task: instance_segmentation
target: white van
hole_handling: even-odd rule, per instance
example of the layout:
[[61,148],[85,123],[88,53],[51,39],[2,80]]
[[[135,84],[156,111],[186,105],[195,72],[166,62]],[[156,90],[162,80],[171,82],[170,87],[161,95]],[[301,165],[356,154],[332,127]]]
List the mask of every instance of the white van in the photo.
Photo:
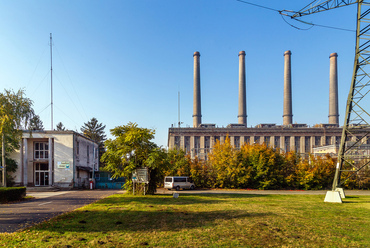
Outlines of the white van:
[[169,190],[173,189],[180,190],[181,188],[184,189],[195,189],[195,186],[191,178],[184,176],[166,176],[164,180],[164,188],[166,188]]

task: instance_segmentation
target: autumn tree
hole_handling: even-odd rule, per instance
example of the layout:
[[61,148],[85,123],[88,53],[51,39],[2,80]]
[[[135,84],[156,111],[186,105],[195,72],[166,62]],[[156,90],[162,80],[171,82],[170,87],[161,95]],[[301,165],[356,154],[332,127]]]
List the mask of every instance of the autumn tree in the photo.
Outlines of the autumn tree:
[[211,153],[209,156],[209,160],[212,165],[213,170],[216,172],[216,183],[215,187],[228,188],[238,188],[242,186],[240,180],[243,176],[244,168],[240,164],[238,160],[238,152],[231,144],[228,135],[222,145],[219,141],[215,144]]
[[0,93],[0,136],[2,140],[1,146],[2,156],[1,162],[3,175],[2,180],[4,186],[6,186],[7,178],[10,179],[6,172],[7,170],[7,164],[11,165],[16,166],[16,163],[12,161],[8,156],[9,154],[17,149],[19,149],[20,143],[19,141],[22,136],[21,128],[27,128],[29,120],[34,116],[34,111],[32,107],[32,101],[28,98],[25,97],[23,90],[19,90],[15,92],[11,90],[5,90],[4,93]]
[[296,166],[296,170],[298,187],[304,189],[325,189],[330,188],[333,180],[336,166],[336,159],[333,158],[328,154],[324,156],[316,156],[310,155],[309,160],[305,159],[300,161]]
[[180,149],[176,147],[176,148],[168,150],[167,154],[167,158],[169,166],[167,171],[165,173],[166,176],[190,176],[190,160],[189,156],[186,156],[185,150],[181,149]]
[[196,186],[197,187],[208,188],[215,187],[213,186],[217,184],[216,183],[217,172],[213,170],[213,167],[212,167],[210,162],[202,160],[197,157],[196,156],[193,160],[188,157],[189,158],[190,168],[190,174],[193,181]]

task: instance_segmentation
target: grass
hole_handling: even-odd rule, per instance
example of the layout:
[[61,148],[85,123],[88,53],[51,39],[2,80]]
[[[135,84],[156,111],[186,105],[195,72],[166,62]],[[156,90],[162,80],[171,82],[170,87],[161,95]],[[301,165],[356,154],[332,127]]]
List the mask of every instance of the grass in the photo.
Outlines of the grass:
[[370,247],[370,196],[354,196],[346,198],[343,204],[323,203],[323,195],[241,195],[231,194],[181,195],[176,199],[169,195],[141,196],[120,195],[112,196],[67,214],[54,218],[49,221],[13,234],[0,234],[0,247],[182,247]]

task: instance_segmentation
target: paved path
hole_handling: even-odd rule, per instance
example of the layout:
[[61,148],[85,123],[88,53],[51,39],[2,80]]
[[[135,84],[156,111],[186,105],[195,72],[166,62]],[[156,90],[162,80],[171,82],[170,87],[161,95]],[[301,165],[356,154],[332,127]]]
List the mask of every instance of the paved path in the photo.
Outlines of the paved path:
[[0,233],[5,232],[11,233],[24,228],[51,218],[60,214],[71,211],[96,201],[102,198],[118,193],[122,193],[122,190],[83,190],[79,191],[70,191],[48,192],[36,192],[28,193],[26,194],[35,197],[34,199],[10,204],[0,204]]

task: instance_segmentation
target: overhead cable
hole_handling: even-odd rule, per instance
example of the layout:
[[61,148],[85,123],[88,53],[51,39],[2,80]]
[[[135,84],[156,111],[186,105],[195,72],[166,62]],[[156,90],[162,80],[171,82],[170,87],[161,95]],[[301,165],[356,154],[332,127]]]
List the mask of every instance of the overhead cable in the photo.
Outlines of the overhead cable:
[[[290,26],[299,30],[301,30],[305,31],[310,29],[314,26],[326,28],[334,29],[338,30],[343,31],[355,32],[355,30],[348,29],[331,26],[317,24],[303,21],[286,14],[286,12],[296,13],[300,13],[295,11],[280,10],[265,6],[253,3],[243,0],[235,0],[237,1],[246,4],[261,8],[277,12],[278,13],[281,15],[285,23],[286,23]],[[307,25],[309,25],[312,27],[306,28],[300,28],[286,21],[283,16],[285,16],[283,15],[288,16],[293,20],[300,22]],[[313,3],[310,3],[308,6]]]

